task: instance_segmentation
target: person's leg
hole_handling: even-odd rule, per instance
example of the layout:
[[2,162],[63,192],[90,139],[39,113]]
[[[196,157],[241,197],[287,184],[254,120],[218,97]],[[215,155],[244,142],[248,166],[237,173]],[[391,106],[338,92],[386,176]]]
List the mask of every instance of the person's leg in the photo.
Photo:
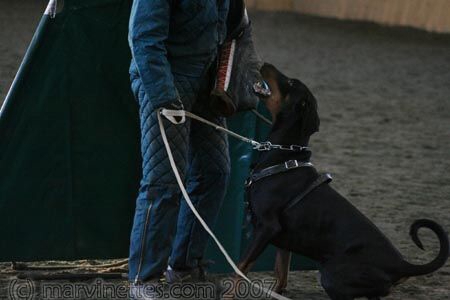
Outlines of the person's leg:
[[[223,199],[225,195],[230,175],[230,162],[227,135],[197,121],[192,121],[191,125],[190,140],[189,165],[187,184],[187,191],[193,203],[208,225],[213,228]],[[183,198],[182,200],[178,220],[177,231],[169,263],[174,270],[187,270],[196,268],[203,257],[209,236],[193,214]],[[226,126],[225,118],[217,117],[213,115],[203,101],[200,101],[193,106],[193,112],[215,123]]]
[[[137,200],[134,221],[130,241],[129,268],[129,281],[140,282],[153,278],[161,276],[167,266],[168,260],[172,247],[173,237],[175,233],[179,208],[180,191],[170,165],[160,132],[156,111],[152,110],[148,99],[141,86],[138,95],[140,107],[141,129],[141,144],[143,175]],[[178,168],[183,179],[187,169],[190,124],[190,120],[183,124],[177,125],[172,124],[164,118],[163,120],[169,142]],[[186,109],[191,109],[193,100],[196,98],[198,91],[197,83],[193,78],[175,77],[175,84]]]

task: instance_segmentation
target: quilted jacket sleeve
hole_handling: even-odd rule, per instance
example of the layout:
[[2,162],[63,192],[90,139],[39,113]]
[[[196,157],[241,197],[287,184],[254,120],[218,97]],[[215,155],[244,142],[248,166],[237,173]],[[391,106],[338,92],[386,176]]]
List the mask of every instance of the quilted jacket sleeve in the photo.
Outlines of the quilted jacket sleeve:
[[225,41],[227,33],[227,29],[226,25],[229,9],[230,4],[229,0],[219,0],[218,3],[219,25],[218,23],[219,31],[219,43],[221,44]]
[[178,96],[174,83],[170,65],[167,58],[167,51],[165,43],[169,32],[171,0],[134,0],[130,18],[128,38],[134,62],[135,63],[145,91],[154,109],[172,103],[177,100]]

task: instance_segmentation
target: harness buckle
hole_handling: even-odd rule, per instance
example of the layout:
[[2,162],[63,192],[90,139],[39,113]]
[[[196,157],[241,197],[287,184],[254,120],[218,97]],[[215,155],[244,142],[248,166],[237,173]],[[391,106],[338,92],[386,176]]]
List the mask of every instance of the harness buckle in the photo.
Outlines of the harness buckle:
[[285,162],[285,167],[286,169],[290,169],[299,167],[299,164],[297,160],[290,160]]

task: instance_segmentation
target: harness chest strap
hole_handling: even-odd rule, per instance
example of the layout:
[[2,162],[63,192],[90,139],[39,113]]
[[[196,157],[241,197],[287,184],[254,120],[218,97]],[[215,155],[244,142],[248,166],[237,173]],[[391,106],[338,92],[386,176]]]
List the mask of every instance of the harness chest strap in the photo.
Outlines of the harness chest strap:
[[[256,173],[252,173],[245,183],[246,188],[248,188],[255,182],[261,179],[277,174],[286,172],[293,169],[305,167],[313,167],[312,163],[308,161],[289,160],[281,164],[276,165],[263,169]],[[310,193],[322,184],[332,182],[332,177],[329,173],[325,173],[320,175],[299,195],[288,202],[284,210],[290,209],[306,197]]]
[[321,185],[325,183],[329,183],[332,181],[332,177],[329,173],[325,173],[320,175],[299,195],[288,202],[286,208],[283,210],[287,210],[291,208],[300,202],[306,196],[311,192]]

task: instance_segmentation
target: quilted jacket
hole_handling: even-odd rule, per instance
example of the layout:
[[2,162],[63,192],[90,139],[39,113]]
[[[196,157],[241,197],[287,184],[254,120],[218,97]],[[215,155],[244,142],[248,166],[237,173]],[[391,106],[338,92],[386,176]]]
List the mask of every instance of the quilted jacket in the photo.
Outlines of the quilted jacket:
[[178,74],[183,76],[196,77],[200,76],[206,64],[216,57],[218,46],[224,41],[226,34],[226,22],[229,4],[229,0],[134,0],[130,17],[128,38],[132,55],[130,70],[131,80],[140,79],[146,93],[154,108],[174,102],[178,98],[173,76]]

